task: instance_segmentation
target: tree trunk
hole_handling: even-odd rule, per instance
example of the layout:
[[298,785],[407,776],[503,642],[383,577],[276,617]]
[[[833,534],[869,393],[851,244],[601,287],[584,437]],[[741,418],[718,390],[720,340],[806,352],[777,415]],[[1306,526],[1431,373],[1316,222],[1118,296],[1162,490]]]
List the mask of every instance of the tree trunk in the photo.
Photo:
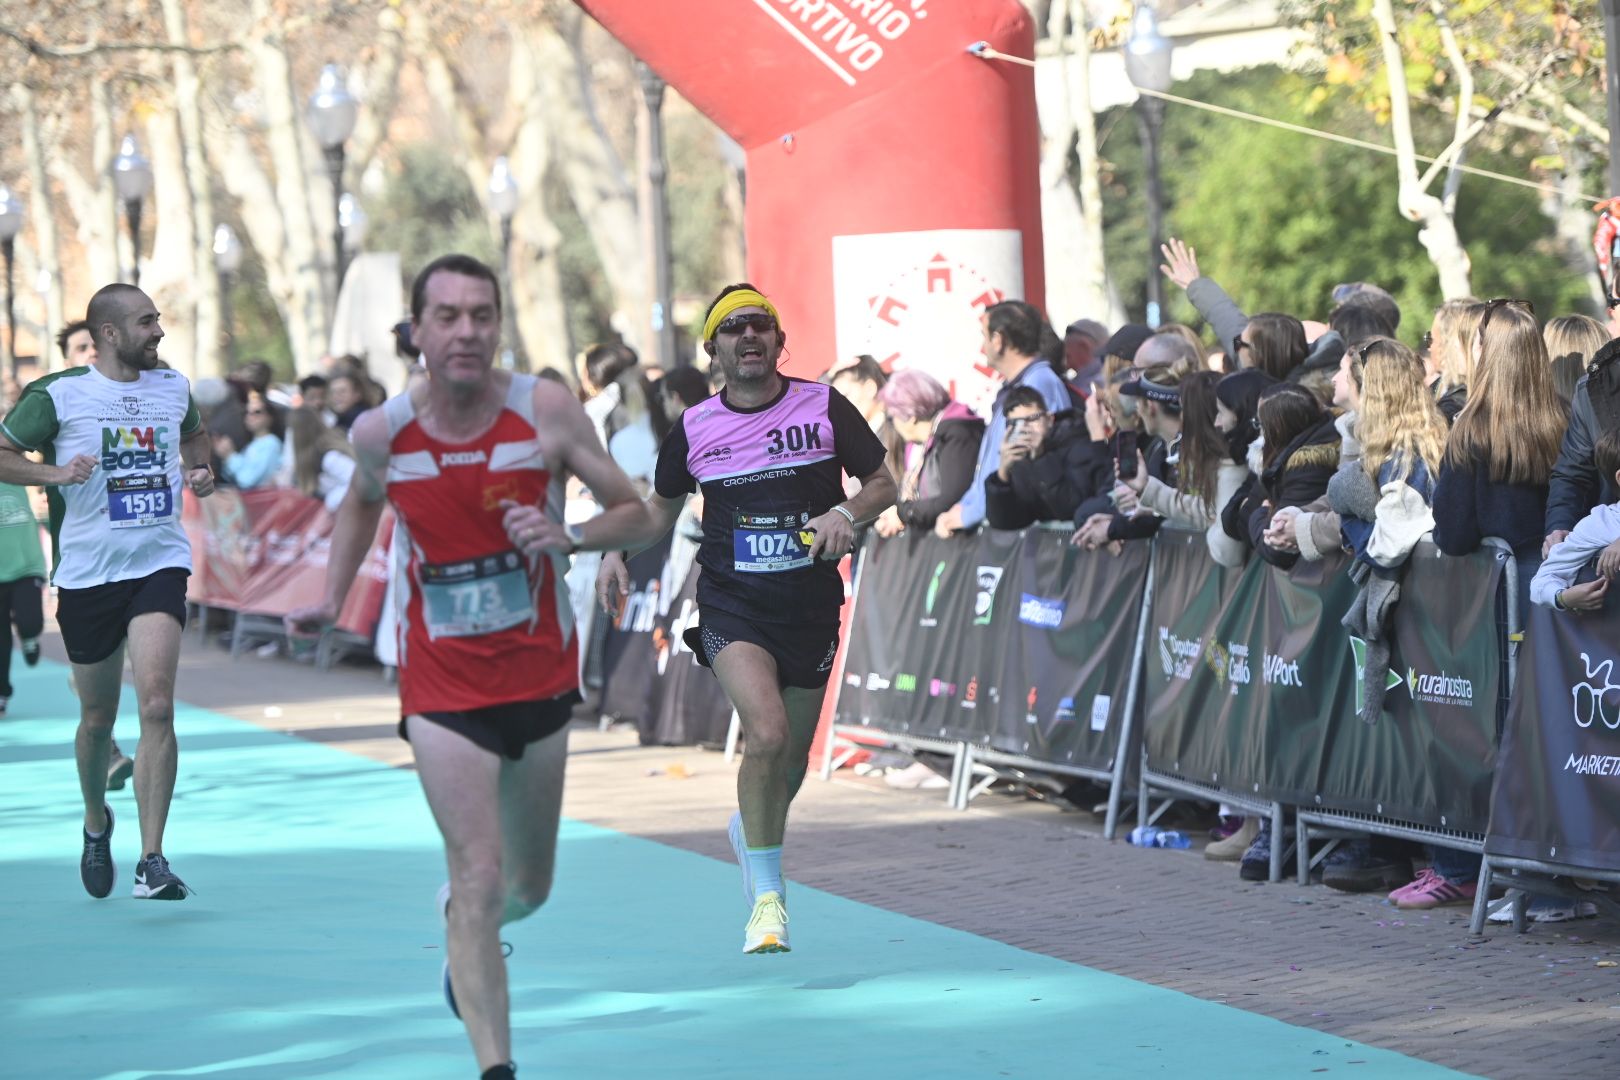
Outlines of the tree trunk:
[[257,33],[246,46],[255,64],[257,85],[266,111],[265,137],[270,153],[275,181],[275,201],[262,207],[246,203],[248,220],[276,205],[281,212],[285,243],[280,271],[285,293],[277,298],[284,316],[297,371],[313,371],[326,351],[332,314],[332,295],[328,288],[335,253],[324,250],[328,245],[319,243],[311,200],[317,192],[329,194],[329,188],[317,172],[306,167],[303,134],[284,40],[276,30],[280,22],[268,0],[254,0],[252,16]]
[[1373,0],[1372,15],[1378,27],[1390,96],[1392,133],[1394,138],[1399,177],[1398,208],[1403,215],[1420,225],[1419,239],[1438,272],[1443,297],[1449,299],[1471,295],[1470,261],[1441,199],[1427,192],[1421,183],[1417,168],[1405,69],[1391,0]]
[[1079,204],[1083,230],[1078,234],[1084,268],[1083,280],[1088,283],[1092,295],[1088,302],[1095,305],[1082,313],[1113,328],[1127,321],[1123,305],[1109,281],[1104,242],[1104,215],[1100,180],[1101,164],[1091,92],[1091,30],[1084,0],[1069,0],[1072,16],[1076,69],[1070,75],[1070,113],[1076,126],[1079,173]]
[[[224,373],[223,355],[225,343],[221,318],[220,282],[213,260],[212,244],[215,224],[208,160],[205,152],[199,96],[200,88],[194,59],[184,51],[173,52],[174,90],[180,131],[192,230],[192,292],[195,302],[195,351],[185,369],[194,378],[218,376]],[[166,32],[171,43],[184,44],[190,39],[183,0],[162,0]]]
[[508,161],[520,185],[520,202],[512,223],[513,240],[510,261],[510,284],[517,331],[531,370],[554,368],[576,386],[579,380],[573,362],[573,348],[563,296],[558,254],[561,236],[547,209],[545,192],[552,175],[552,145],[548,123],[550,105],[541,95],[537,56],[529,42],[514,34],[510,71],[511,100],[524,102],[522,118]]
[[163,358],[178,370],[191,374],[196,354],[195,294],[195,238],[180,135],[174,114],[163,108],[152,110],[145,126],[146,148],[153,174],[153,191],[147,202],[149,214],[156,211],[149,258],[142,263],[141,286],[164,316]]
[[645,353],[648,347],[650,296],[636,187],[598,119],[581,37],[584,15],[573,8],[557,12],[558,26],[537,21],[527,34],[537,56],[539,80],[550,112],[550,126],[558,154],[557,169],[592,239],[604,276],[615,301],[612,323],[630,345]]
[[51,202],[37,111],[32,92],[25,84],[17,83],[12,86],[12,103],[21,119],[23,150],[28,166],[30,190],[30,218],[33,223],[37,245],[39,266],[51,276],[45,296],[45,321],[40,346],[42,366],[46,371],[62,368],[62,358],[50,338],[66,324],[59,243],[54,212]]

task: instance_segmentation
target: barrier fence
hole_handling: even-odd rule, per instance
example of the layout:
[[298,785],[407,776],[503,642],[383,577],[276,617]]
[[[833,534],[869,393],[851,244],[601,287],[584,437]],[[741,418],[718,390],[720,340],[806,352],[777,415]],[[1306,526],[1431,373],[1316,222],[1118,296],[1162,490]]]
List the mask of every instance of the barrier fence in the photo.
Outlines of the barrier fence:
[[[834,734],[840,739],[943,752],[953,756],[952,804],[966,807],[975,773],[1005,766],[1095,778],[1111,784],[1107,837],[1114,838],[1122,795],[1137,791],[1139,820],[1147,821],[1152,793],[1229,803],[1273,821],[1273,880],[1279,880],[1289,808],[1304,839],[1372,832],[1557,865],[1554,849],[1586,866],[1620,867],[1620,683],[1596,657],[1612,660],[1620,624],[1535,613],[1525,657],[1538,668],[1512,699],[1518,734],[1503,751],[1519,626],[1517,566],[1506,546],[1495,540],[1470,556],[1450,559],[1423,542],[1400,575],[1382,712],[1372,724],[1359,719],[1367,645],[1340,625],[1358,592],[1343,554],[1285,571],[1256,559],[1237,570],[1210,561],[1201,536],[1165,529],[1152,544],[1129,544],[1121,557],[1071,548],[1064,529],[941,538],[929,536],[869,537],[862,552],[846,666],[840,673]],[[1573,685],[1581,714],[1549,735],[1540,719],[1568,715]],[[1581,778],[1583,795],[1568,798],[1566,773]],[[1308,874],[1307,845],[1298,844],[1300,878]]]

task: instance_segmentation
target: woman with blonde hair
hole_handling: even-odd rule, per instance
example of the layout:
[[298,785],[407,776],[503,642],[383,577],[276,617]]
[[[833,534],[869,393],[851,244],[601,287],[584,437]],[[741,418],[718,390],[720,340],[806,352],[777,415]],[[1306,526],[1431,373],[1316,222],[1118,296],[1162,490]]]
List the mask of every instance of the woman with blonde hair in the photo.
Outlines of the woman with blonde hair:
[[355,468],[353,446],[340,430],[327,426],[317,411],[304,405],[289,411],[286,424],[287,450],[291,459],[290,485],[307,495],[321,500],[329,511],[335,513],[346,493]]
[[1428,337],[1429,343],[1425,370],[1433,396],[1448,423],[1452,422],[1466,403],[1475,357],[1475,338],[1485,305],[1472,297],[1447,300],[1436,311]]
[[1573,400],[1575,388],[1593,357],[1611,338],[1605,325],[1592,317],[1577,314],[1554,318],[1546,324],[1543,335],[1547,353],[1552,366],[1554,383],[1567,408]]

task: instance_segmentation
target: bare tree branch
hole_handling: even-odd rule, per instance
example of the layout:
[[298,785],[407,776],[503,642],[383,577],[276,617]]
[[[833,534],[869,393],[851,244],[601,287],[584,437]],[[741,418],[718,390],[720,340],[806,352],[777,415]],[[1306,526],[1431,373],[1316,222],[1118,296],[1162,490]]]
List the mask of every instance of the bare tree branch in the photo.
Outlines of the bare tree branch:
[[32,55],[45,59],[76,59],[101,53],[120,52],[174,52],[203,55],[236,51],[242,47],[239,42],[222,42],[202,45],[162,42],[101,42],[94,39],[80,44],[68,45],[52,45],[38,40],[12,27],[0,25],[0,36],[13,40]]

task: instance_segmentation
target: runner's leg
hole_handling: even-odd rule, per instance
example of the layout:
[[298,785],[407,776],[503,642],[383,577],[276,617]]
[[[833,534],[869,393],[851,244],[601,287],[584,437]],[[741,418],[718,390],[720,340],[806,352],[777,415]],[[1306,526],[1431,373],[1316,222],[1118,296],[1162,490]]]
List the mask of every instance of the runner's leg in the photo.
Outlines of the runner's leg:
[[567,727],[529,745],[520,761],[502,760],[500,783],[502,862],[505,890],[502,924],[526,918],[546,902],[552,886],[567,752]]
[[98,835],[106,829],[105,801],[108,761],[111,748],[111,735],[120,700],[125,647],[121,644],[112,654],[95,664],[73,664],[73,679],[78,694],[81,716],[75,739],[75,754],[81,790],[85,805],[85,830]]
[[451,887],[447,944],[457,1007],[472,1043],[480,1071],[511,1061],[507,982],[499,935],[506,891],[502,875],[500,788],[503,759],[456,733],[417,715],[407,718],[407,729],[424,792],[445,844]]
[[18,596],[18,590],[28,588],[31,584],[31,579],[25,579],[21,581],[0,583],[0,699],[9,699],[14,692],[10,679],[12,660],[12,631],[14,598]]
[[140,742],[135,767],[135,791],[140,819],[142,854],[162,854],[162,839],[174,790],[177,767],[177,748],[174,730],[174,689],[183,627],[171,614],[148,612],[135,616],[128,625],[128,644],[139,710]]
[[789,718],[778,682],[776,661],[766,650],[750,642],[736,640],[712,657],[711,666],[739,717],[746,743],[738,778],[738,797],[747,845],[753,848],[778,846],[782,843],[788,805],[794,791]]

